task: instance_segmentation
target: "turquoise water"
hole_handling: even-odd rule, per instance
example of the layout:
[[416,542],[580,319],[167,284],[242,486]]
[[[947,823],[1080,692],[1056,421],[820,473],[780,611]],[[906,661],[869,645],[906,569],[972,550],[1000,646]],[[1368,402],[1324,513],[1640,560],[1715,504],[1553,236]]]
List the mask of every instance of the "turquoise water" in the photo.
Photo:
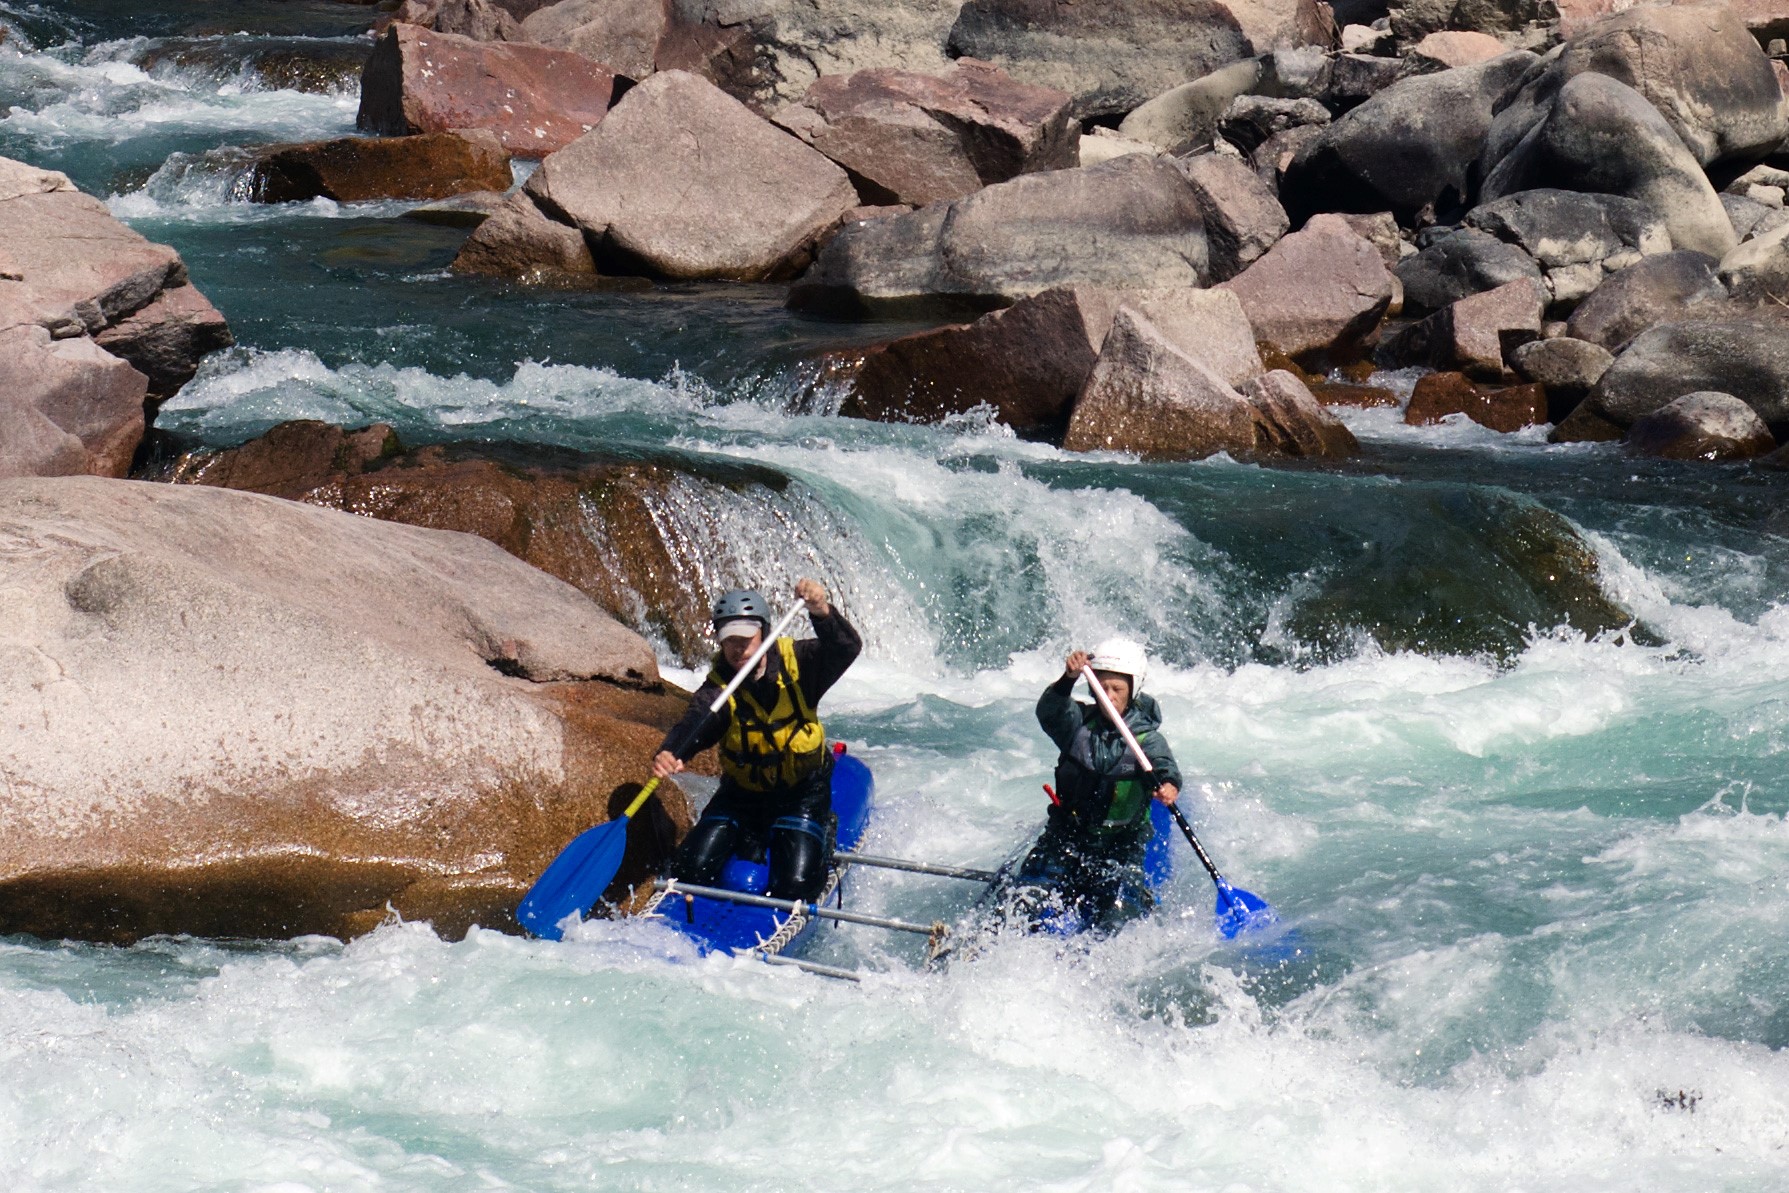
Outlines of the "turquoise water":
[[[342,39],[360,9],[214,3],[0,7],[27,42],[0,45],[0,153],[67,170],[147,235],[176,245],[241,340],[168,406],[161,423],[183,442],[236,443],[285,418],[388,419],[411,441],[469,438],[777,471],[792,483],[737,492],[691,480],[661,511],[711,549],[717,581],[824,577],[865,631],[869,652],[828,700],[830,727],[877,770],[882,802],[866,848],[970,866],[999,861],[1038,825],[1050,756],[1029,708],[1068,648],[1119,631],[1149,639],[1168,735],[1191,778],[1186,807],[1221,866],[1295,925],[1301,949],[1282,956],[1224,945],[1211,930],[1211,888],[1195,867],[1173,880],[1163,914],[1097,943],[1002,937],[972,961],[926,971],[913,942],[846,926],[822,935],[810,956],[867,972],[860,986],[691,953],[654,925],[594,923],[552,946],[481,931],[449,944],[419,924],[392,924],[354,943],[155,940],[127,950],[14,938],[0,944],[0,1186],[12,1190],[1433,1190],[1779,1190],[1789,1183],[1789,824],[1789,644],[1780,473],[1664,464],[1463,426],[1405,429],[1391,412],[1349,413],[1367,453],[1346,466],[1152,465],[1021,442],[974,418],[937,429],[842,421],[803,362],[814,351],[900,330],[795,319],[772,289],[721,286],[591,294],[519,290],[445,275],[458,234],[398,219],[402,206],[257,208],[236,202],[216,147],[347,131],[353,94],[279,91],[217,68],[140,68],[145,37]],[[1586,635],[1510,552],[1502,530],[1521,519],[1564,520],[1596,553],[1596,589],[1639,622]],[[971,895],[941,880],[883,873],[855,879],[849,905],[911,919],[952,918]]]

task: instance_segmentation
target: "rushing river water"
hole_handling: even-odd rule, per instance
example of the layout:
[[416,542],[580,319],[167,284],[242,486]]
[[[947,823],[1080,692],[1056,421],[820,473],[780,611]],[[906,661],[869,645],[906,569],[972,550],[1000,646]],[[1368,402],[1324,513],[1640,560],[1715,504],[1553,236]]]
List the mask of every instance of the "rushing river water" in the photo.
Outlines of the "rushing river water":
[[[168,406],[161,423],[185,442],[237,443],[288,417],[391,421],[409,441],[476,438],[686,462],[753,462],[794,478],[782,493],[720,499],[696,486],[678,517],[714,527],[716,580],[824,576],[864,630],[870,651],[828,699],[830,726],[877,770],[881,797],[870,848],[967,865],[1000,860],[1035,828],[1050,756],[1030,707],[1069,646],[1121,631],[1149,640],[1168,734],[1191,778],[1186,805],[1219,863],[1295,925],[1300,947],[1269,955],[1215,939],[1209,883],[1189,865],[1158,916],[1098,942],[1003,937],[975,959],[930,972],[909,941],[835,928],[810,955],[867,971],[861,986],[691,953],[653,925],[594,922],[560,945],[480,931],[451,944],[412,923],[359,939],[246,944],[163,938],[125,949],[0,939],[0,1185],[9,1190],[1492,1190],[1780,1190],[1789,1186],[1789,781],[1789,617],[1782,475],[1758,469],[1637,463],[1615,451],[1453,426],[1409,430],[1387,411],[1350,414],[1363,460],[1324,470],[1071,456],[974,421],[931,429],[832,418],[800,363],[813,350],[897,331],[794,319],[770,287],[663,287],[636,293],[526,291],[446,275],[460,233],[401,220],[402,205],[253,207],[238,200],[231,147],[352,131],[354,75],[281,76],[281,61],[351,62],[366,10],[309,1],[0,4],[0,153],[66,171],[150,238],[174,244],[240,339]],[[1602,591],[1645,627],[1584,636],[1515,577],[1500,527],[1558,514],[1596,550]],[[961,913],[969,894],[940,880],[882,874],[855,881],[853,906],[923,920]]]

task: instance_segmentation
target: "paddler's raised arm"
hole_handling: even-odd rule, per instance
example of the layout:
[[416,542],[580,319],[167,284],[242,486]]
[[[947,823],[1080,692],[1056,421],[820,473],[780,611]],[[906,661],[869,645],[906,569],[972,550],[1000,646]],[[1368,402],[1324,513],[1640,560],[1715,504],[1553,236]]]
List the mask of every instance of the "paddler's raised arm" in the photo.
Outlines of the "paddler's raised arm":
[[1083,725],[1083,717],[1079,707],[1072,698],[1073,689],[1080,676],[1081,669],[1087,665],[1089,657],[1085,652],[1076,650],[1067,655],[1064,674],[1048,687],[1040,697],[1036,707],[1036,715],[1040,725],[1048,737],[1062,750],[1070,749],[1076,734]]

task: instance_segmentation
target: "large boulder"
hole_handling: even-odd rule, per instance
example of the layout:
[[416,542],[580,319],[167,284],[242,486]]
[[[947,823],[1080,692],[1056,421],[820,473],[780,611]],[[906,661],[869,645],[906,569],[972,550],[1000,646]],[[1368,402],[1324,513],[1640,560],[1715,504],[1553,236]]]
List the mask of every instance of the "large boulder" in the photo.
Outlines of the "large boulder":
[[1323,215],[1313,218],[1304,228],[1279,240],[1269,251],[1221,287],[1237,295],[1258,339],[1290,357],[1311,359],[1319,357],[1343,358],[1358,354],[1363,342],[1377,327],[1393,297],[1394,281],[1377,246],[1357,233],[1339,216]]
[[270,146],[258,152],[251,174],[250,188],[256,201],[268,203],[300,202],[321,198],[349,202],[389,199],[437,199],[468,192],[507,188],[511,180],[509,156],[490,130],[468,130],[397,137],[346,137],[320,142]]
[[1496,288],[1462,298],[1421,321],[1407,327],[1383,346],[1381,356],[1390,364],[1460,371],[1479,379],[1494,381],[1505,379],[1505,348],[1507,342],[1524,336],[1538,339],[1546,292],[1538,279],[1521,278]]
[[1535,56],[1524,52],[1514,52],[1478,65],[1409,78],[1377,94],[1335,121],[1301,148],[1289,166],[1280,194],[1296,224],[1316,211],[1376,212],[1390,210],[1406,223],[1465,208],[1471,193],[1470,172],[1484,145],[1496,106],[1521,80]]
[[1487,164],[1493,166],[1541,120],[1569,81],[1588,72],[1631,86],[1653,107],[1702,167],[1756,161],[1771,152],[1789,133],[1789,108],[1770,62],[1740,19],[1724,6],[1638,6],[1593,25],[1568,41],[1545,69],[1535,72],[1498,116],[1487,150]]
[[1762,419],[1747,403],[1728,393],[1698,392],[1685,395],[1634,421],[1624,440],[1629,450],[1637,454],[1668,459],[1737,460],[1760,456],[1775,450],[1776,442]]
[[1508,358],[1518,374],[1528,381],[1541,385],[1546,393],[1549,422],[1560,423],[1581,403],[1613,362],[1613,355],[1601,346],[1568,336],[1558,336],[1553,338],[1536,340],[1517,347]]
[[1562,314],[1599,287],[1606,276],[1638,261],[1641,257],[1671,251],[1672,241],[1663,219],[1645,204],[1621,196],[1549,189],[1514,193],[1481,205],[1467,215],[1465,223],[1520,248],[1543,268],[1553,307]]
[[1789,338],[1782,323],[1765,319],[1688,320],[1658,325],[1634,338],[1600,378],[1587,404],[1618,426],[1631,427],[1636,420],[1691,392],[1710,391],[1741,396],[1774,431],[1789,431]]
[[995,62],[1022,80],[1067,91],[1074,96],[1074,115],[1079,118],[1127,113],[1179,84],[1201,78],[1216,69],[1250,56],[1256,49],[1228,8],[1214,0],[1113,0],[1093,6],[1065,0],[969,0],[962,7],[949,38],[950,53]]
[[[455,934],[474,922],[515,930],[509,910],[554,853],[577,832],[611,814],[681,702],[662,689],[650,647],[574,589],[474,537],[393,525],[252,494],[90,477],[0,482],[0,589],[10,616],[0,621],[0,707],[8,711],[0,752],[7,831],[0,845],[0,932],[121,941],[161,932],[232,936],[352,935],[372,928],[393,910]],[[661,804],[687,823],[687,805],[670,790]]]
[[1538,263],[1523,249],[1476,228],[1465,227],[1436,238],[1418,252],[1401,259],[1393,269],[1402,286],[1406,313],[1419,314],[1441,310],[1461,299],[1526,278],[1540,284],[1543,275]]
[[1596,344],[1610,352],[1619,352],[1628,342],[1652,326],[1726,306],[1729,296],[1718,275],[1719,262],[1706,254],[1692,251],[1676,251],[1646,258],[1615,273],[1573,311],[1567,323],[1569,336]]
[[705,80],[683,71],[661,71],[628,92],[599,127],[543,162],[525,187],[541,208],[578,227],[607,254],[630,269],[673,278],[761,280],[790,276],[806,264],[815,242],[859,202],[846,172],[817,152],[774,127]]
[[1130,154],[1093,167],[1022,176],[958,200],[929,205],[909,214],[848,224],[824,246],[812,269],[794,287],[789,302],[795,307],[853,313],[934,305],[942,298],[961,304],[994,308],[1049,289],[1081,285],[1137,289],[1201,286],[1208,280],[1208,254],[1198,197],[1182,172],[1169,160]]
[[1290,225],[1283,207],[1258,174],[1238,159],[1223,154],[1204,154],[1179,161],[1199,204],[1210,254],[1210,275],[1215,282],[1233,278],[1266,253],[1285,235]]
[[6,299],[0,296],[0,478],[89,474],[116,477],[126,474],[144,431],[145,376],[85,336],[54,340],[43,326],[8,315]]
[[776,122],[849,171],[867,201],[915,206],[968,195],[983,186],[1032,172],[1076,167],[1078,128],[1071,126],[1067,93],[1019,82],[989,64],[966,60],[939,76],[883,69],[819,78],[800,101],[776,114]]
[[363,72],[357,125],[361,130],[393,136],[473,128],[490,128],[508,153],[539,158],[558,150],[599,124],[616,97],[615,72],[578,54],[534,45],[487,42],[397,23],[376,44]]
[[1718,197],[1698,162],[1663,117],[1639,92],[1619,81],[1595,72],[1575,75],[1561,87],[1548,112],[1486,175],[1480,197],[1487,202],[1525,191],[1548,187],[1624,196],[1642,202],[1663,218],[1674,246],[1720,256],[1734,246],[1735,235]]
[[563,0],[535,10],[520,22],[521,38],[551,48],[575,52],[630,80],[643,80],[656,70],[659,51],[673,21],[672,5],[665,0]]

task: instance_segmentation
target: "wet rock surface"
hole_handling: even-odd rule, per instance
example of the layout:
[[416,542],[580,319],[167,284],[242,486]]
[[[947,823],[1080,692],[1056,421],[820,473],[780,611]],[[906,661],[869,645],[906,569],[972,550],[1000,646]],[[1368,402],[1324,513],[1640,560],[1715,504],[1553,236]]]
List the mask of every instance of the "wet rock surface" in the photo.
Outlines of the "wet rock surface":
[[1634,421],[1625,438],[1627,448],[1637,454],[1667,459],[1734,460],[1753,458],[1773,451],[1777,444],[1764,422],[1748,404],[1731,394],[1704,391],[1687,394]]
[[268,147],[261,151],[253,169],[251,188],[257,201],[269,203],[303,202],[318,198],[349,202],[383,199],[439,199],[468,192],[506,189],[510,181],[509,156],[495,135],[485,129],[379,138],[349,137],[322,142]]

